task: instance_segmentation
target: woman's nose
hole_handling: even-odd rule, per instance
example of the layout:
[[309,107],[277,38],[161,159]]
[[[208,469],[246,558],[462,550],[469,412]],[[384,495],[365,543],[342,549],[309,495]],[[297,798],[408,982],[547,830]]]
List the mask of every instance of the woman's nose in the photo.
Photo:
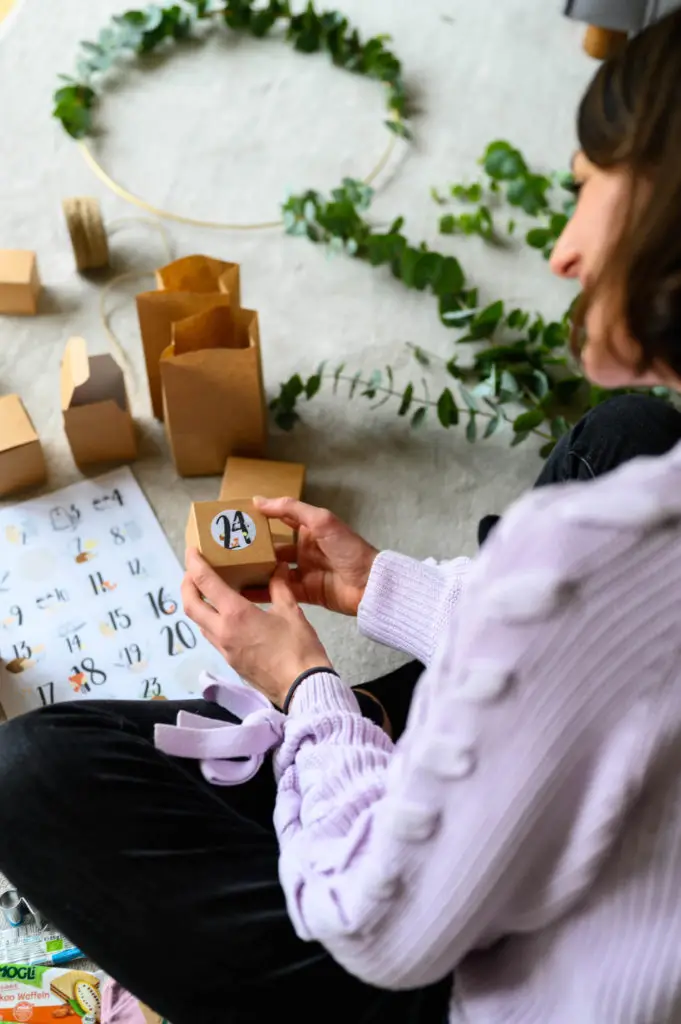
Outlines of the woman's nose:
[[571,236],[570,224],[558,240],[554,248],[549,261],[550,268],[556,276],[573,279],[579,277],[580,259],[580,253]]

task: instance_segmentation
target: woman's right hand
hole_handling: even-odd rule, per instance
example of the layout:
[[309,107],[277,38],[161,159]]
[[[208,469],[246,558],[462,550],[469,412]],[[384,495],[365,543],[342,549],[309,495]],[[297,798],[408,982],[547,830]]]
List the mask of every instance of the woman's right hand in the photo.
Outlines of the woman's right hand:
[[[254,506],[267,518],[280,520],[299,533],[297,544],[280,546],[277,550],[277,560],[295,566],[290,573],[289,586],[298,602],[321,606],[333,611],[348,615],[356,615],[378,550],[363,539],[329,511],[310,505],[289,497],[271,499],[253,497]],[[246,593],[253,601],[263,602],[270,599],[264,591]]]

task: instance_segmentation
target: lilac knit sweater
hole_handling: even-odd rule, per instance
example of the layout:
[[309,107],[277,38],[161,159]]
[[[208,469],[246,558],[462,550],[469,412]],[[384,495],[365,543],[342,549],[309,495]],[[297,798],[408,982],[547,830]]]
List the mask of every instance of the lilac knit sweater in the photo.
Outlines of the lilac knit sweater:
[[[286,719],[253,691],[213,685],[209,693],[246,717],[242,726],[221,726],[194,718],[159,730],[158,743],[172,754],[202,757],[205,775],[223,785],[252,775],[272,745],[278,788],[275,823],[281,849],[280,875],[293,925],[302,939],[318,939],[347,970],[377,987],[404,988],[425,985],[457,968],[450,1020],[486,1024],[670,1024],[681,1019],[681,446],[661,459],[639,460],[591,484],[570,484],[533,492],[511,508],[475,562],[424,563],[387,551],[378,556],[360,609],[359,624],[363,633],[426,662],[405,735],[397,745],[359,713],[353,692],[332,674],[318,673],[301,684]],[[237,753],[251,755],[251,762],[225,762]]]

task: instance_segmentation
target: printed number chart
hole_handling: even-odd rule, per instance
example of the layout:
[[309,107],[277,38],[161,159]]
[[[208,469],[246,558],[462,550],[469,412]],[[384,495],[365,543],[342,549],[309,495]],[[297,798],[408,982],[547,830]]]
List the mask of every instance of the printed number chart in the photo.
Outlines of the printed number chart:
[[182,612],[180,600],[181,568],[147,500],[128,467],[0,511],[0,701],[8,717],[60,701],[76,699],[187,699],[200,695],[199,673],[204,669],[234,680],[238,678]]

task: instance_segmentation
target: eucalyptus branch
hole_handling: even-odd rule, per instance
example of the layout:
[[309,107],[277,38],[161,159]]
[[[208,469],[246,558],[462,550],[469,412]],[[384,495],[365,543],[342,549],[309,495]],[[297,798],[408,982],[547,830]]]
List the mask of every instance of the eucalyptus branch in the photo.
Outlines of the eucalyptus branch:
[[[489,145],[479,162],[484,172],[483,180],[468,184],[457,183],[449,186],[445,195],[437,189],[431,189],[431,197],[442,207],[452,199],[475,207],[460,214],[446,213],[440,217],[440,230],[442,234],[475,234],[498,245],[504,243],[504,232],[496,223],[491,208],[501,194],[508,205],[517,208],[528,216],[542,221],[544,226],[531,228],[525,235],[525,240],[531,247],[541,250],[545,258],[549,256],[574,209],[575,203],[574,195],[565,200],[565,192],[574,193],[574,183],[571,173],[559,173],[548,176],[532,172],[519,150],[506,141],[495,141]],[[506,222],[505,235],[509,237],[515,234],[517,223],[514,217]]]
[[293,14],[288,0],[269,0],[264,7],[250,0],[181,0],[167,8],[153,4],[141,10],[131,10],[114,17],[100,33],[97,42],[82,42],[76,65],[76,76],[59,75],[64,84],[55,92],[53,114],[72,137],[81,138],[91,134],[98,95],[95,87],[110,68],[132,54],[144,55],[170,43],[180,43],[192,37],[198,25],[210,19],[222,21],[229,29],[262,38],[277,26],[285,29],[285,38],[301,53],[327,52],[336,66],[380,81],[386,88],[388,117],[385,123],[389,131],[409,139],[407,99],[400,61],[386,45],[389,36],[376,36],[364,42],[345,16],[336,11],[317,12],[311,0],[300,14]]
[[[538,435],[544,442],[539,453],[545,458],[583,412],[613,394],[591,386],[573,368],[570,350],[570,308],[561,319],[547,321],[541,314],[508,305],[501,299],[482,305],[476,287],[469,287],[458,258],[410,241],[404,233],[404,217],[397,217],[388,228],[376,229],[366,217],[373,195],[371,187],[347,178],[328,198],[312,190],[290,197],[283,206],[284,230],[377,268],[385,267],[406,286],[433,295],[441,324],[455,332],[455,345],[474,344],[472,365],[461,365],[456,355],[443,361],[417,344],[409,346],[420,367],[441,363],[457,384],[432,398],[410,381],[402,391],[395,387],[392,367],[384,368],[390,378],[387,388],[377,370],[366,381],[359,372],[350,377],[349,398],[380,395],[378,405],[399,397],[398,416],[410,415],[410,423],[417,428],[434,409],[443,428],[464,424],[468,441],[476,441],[478,418],[488,421],[483,437],[489,437],[507,421],[513,428],[512,446]],[[481,159],[485,175],[483,182],[451,186],[450,194],[455,201],[484,204],[490,197],[518,208],[527,216],[543,219],[546,226],[529,232],[525,240],[546,253],[568,219],[570,202],[562,213],[553,206],[555,189],[570,187],[566,176],[546,176],[533,173],[518,150],[508,142],[492,142]],[[304,383],[298,374],[283,384],[271,405],[277,424],[288,430],[300,419],[296,403],[317,393],[326,374],[321,370]],[[456,232],[481,234],[486,241],[495,241],[499,233],[496,223],[480,217],[481,205],[470,221],[456,221]],[[347,378],[343,364],[333,375],[336,389]],[[449,200],[433,189],[433,198],[441,207]],[[663,398],[665,389],[654,389]]]
[[[495,393],[495,383],[493,378],[471,392],[460,382],[452,388],[444,387],[437,398],[431,398],[428,384],[424,376],[420,378],[423,394],[419,395],[413,381],[402,388],[394,387],[394,371],[389,366],[383,371],[375,370],[366,378],[359,372],[351,374],[345,372],[345,364],[341,364],[333,371],[327,371],[324,365],[305,381],[298,373],[280,386],[280,392],[269,404],[277,425],[286,430],[290,430],[301,417],[297,410],[298,399],[310,400],[319,392],[324,384],[332,382],[334,395],[340,384],[347,384],[349,399],[358,395],[373,401],[379,395],[383,397],[370,408],[375,409],[394,399],[399,401],[398,415],[404,417],[410,414],[411,425],[417,427],[424,423],[429,412],[434,411],[440,424],[447,429],[458,424],[462,414],[468,416],[466,434],[469,441],[477,440],[477,418],[489,421],[484,435],[487,439],[504,423],[515,425],[516,420],[507,415],[499,395]],[[526,431],[550,442],[553,436],[533,426]],[[389,382],[384,384],[384,372]]]

